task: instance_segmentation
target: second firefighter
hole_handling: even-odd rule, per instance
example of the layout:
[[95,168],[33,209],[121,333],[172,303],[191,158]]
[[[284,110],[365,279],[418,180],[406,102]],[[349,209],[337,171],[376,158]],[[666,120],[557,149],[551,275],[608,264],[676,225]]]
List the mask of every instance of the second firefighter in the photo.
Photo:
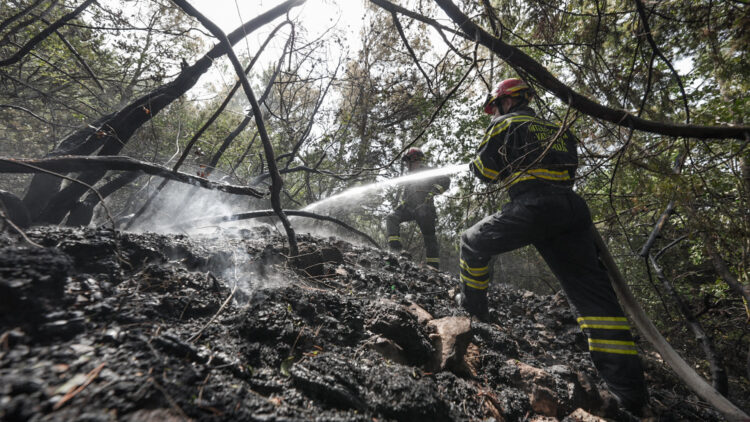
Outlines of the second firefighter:
[[[400,235],[400,223],[414,220],[422,233],[425,246],[426,263],[437,269],[440,263],[439,254],[439,246],[436,234],[436,223],[437,215],[434,203],[433,197],[446,191],[450,185],[450,179],[445,175],[422,179],[409,183],[403,189],[401,201],[394,211],[386,217],[386,229],[389,248],[393,251],[400,251],[402,247]],[[405,164],[409,173],[413,173],[430,169],[425,163],[425,155],[419,148],[411,148],[403,155],[402,160]]]

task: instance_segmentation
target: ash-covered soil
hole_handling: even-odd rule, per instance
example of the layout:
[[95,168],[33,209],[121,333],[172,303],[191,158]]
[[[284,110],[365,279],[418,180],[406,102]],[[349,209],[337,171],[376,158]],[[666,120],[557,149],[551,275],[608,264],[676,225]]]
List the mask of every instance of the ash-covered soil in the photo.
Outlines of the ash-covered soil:
[[[514,421],[564,421],[629,420],[603,386],[586,353],[586,341],[562,295],[541,296],[493,285],[490,302],[493,324],[471,323],[451,300],[458,278],[383,251],[338,240],[299,236],[302,257],[288,260],[284,239],[264,229],[241,230],[200,237],[115,233],[110,231],[45,227],[29,230],[28,237],[44,247],[36,247],[7,236],[0,238],[0,421],[34,421],[444,421],[477,420]],[[653,406],[661,420],[719,421],[717,414],[684,387],[647,351],[643,351]]]

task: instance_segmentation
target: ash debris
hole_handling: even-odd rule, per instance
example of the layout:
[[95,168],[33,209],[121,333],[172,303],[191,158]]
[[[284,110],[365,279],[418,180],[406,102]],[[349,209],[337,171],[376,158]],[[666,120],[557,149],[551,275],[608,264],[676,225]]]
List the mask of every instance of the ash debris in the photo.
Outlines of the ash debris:
[[[299,235],[301,255],[289,260],[283,239],[261,228],[200,237],[118,233],[93,229],[39,227],[26,233],[41,249],[8,237],[0,238],[0,421],[307,421],[470,421],[571,421],[630,420],[602,385],[588,357],[586,341],[562,295],[541,296],[496,285],[490,295],[492,324],[470,322],[451,301],[457,278],[382,251],[337,240]],[[718,415],[704,406],[647,352],[643,354],[653,406],[663,420],[721,420]]]

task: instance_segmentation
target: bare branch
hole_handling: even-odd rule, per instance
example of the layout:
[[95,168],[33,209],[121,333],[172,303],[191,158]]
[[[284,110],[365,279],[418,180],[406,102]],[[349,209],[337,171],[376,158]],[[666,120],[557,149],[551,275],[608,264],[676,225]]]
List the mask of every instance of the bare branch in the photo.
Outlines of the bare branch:
[[183,183],[200,186],[207,189],[217,190],[231,194],[244,195],[259,198],[264,197],[263,193],[250,187],[220,184],[195,176],[179,172],[175,172],[165,167],[136,160],[129,157],[119,156],[99,156],[95,157],[81,156],[67,156],[35,160],[29,159],[16,159],[4,157],[0,157],[0,173],[37,173],[49,171],[67,173],[81,171],[108,171],[112,170],[125,171],[140,171]]
[[[266,217],[272,217],[276,215],[275,210],[259,210],[219,217],[205,218],[187,221],[172,227],[193,227],[201,225],[207,225],[218,224],[226,222]],[[346,223],[339,220],[333,217],[318,214],[306,211],[296,210],[287,210],[283,212],[290,216],[310,218],[318,220],[327,221],[334,223],[348,230],[361,236],[380,250],[380,245],[365,233],[360,231]]]
[[77,126],[72,126],[54,123],[49,121],[29,110],[23,107],[9,104],[0,104],[0,108],[8,108],[22,111],[43,122],[50,125],[71,128],[77,128]]
[[671,71],[681,91],[686,114],[686,123],[690,123],[690,109],[688,104],[687,95],[684,89],[681,78],[668,59],[664,55],[658,47],[652,35],[642,0],[634,0],[636,5],[637,10],[643,26],[643,32],[647,39],[655,55],[661,58]]
[[[251,104],[256,123],[264,149],[270,172],[272,176],[271,199],[272,207],[277,214],[283,225],[287,234],[291,255],[295,257],[298,253],[295,233],[281,207],[280,194],[283,184],[275,160],[273,147],[266,131],[260,108],[247,78],[243,72],[242,67],[235,53],[229,40],[222,30],[199,12],[185,0],[172,0],[184,11],[197,19],[224,45],[227,54],[241,82],[246,95]],[[299,0],[293,3],[297,6],[305,1]]]
[[75,48],[59,31],[55,30],[55,33],[58,37],[79,62],[82,66],[103,93],[104,88],[99,80],[95,75],[90,67],[84,59],[78,52]]
[[404,32],[401,24],[396,13],[391,11],[391,15],[395,26],[407,50],[414,61],[415,64],[420,71],[423,75],[427,84],[428,89],[433,96],[435,95],[433,91],[431,82],[429,77],[420,64],[420,62],[412,48]]
[[0,60],[0,67],[7,66],[15,63],[20,60],[39,43],[45,39],[68,21],[74,18],[96,0],[85,0],[84,2],[71,12],[65,15],[36,35],[23,46],[23,47],[10,57],[4,60]]

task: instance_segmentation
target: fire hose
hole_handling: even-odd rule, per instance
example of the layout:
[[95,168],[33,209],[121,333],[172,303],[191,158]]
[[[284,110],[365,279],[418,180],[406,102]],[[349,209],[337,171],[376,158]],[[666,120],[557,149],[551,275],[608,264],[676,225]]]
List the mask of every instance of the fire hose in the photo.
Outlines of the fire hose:
[[729,421],[750,421],[750,417],[717,391],[686,363],[664,338],[648,317],[631,292],[626,283],[615,262],[598,231],[594,228],[594,235],[601,260],[608,272],[614,289],[624,308],[640,332],[651,344],[682,381],[698,395],[709,403]]

